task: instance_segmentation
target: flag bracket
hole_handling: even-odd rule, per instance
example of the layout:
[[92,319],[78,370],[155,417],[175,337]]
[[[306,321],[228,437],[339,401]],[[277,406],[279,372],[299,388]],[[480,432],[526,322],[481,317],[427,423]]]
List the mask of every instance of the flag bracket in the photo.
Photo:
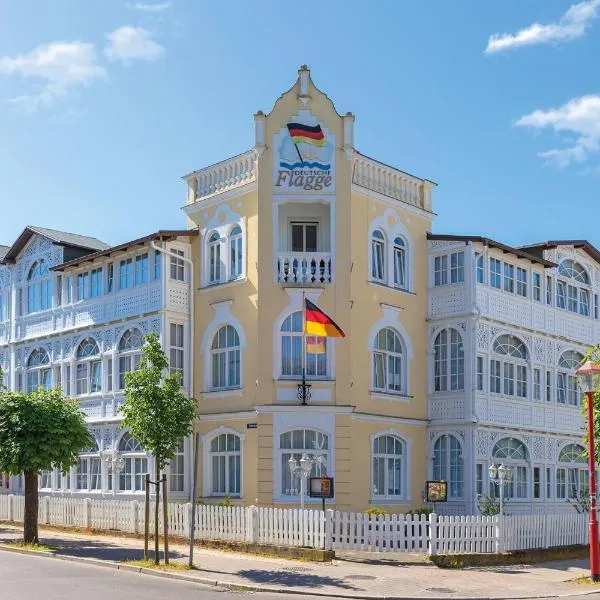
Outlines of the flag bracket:
[[311,385],[307,384],[305,380],[301,381],[303,382],[297,384],[298,391],[297,392],[297,397],[301,402],[302,405],[307,405],[308,401],[311,397]]

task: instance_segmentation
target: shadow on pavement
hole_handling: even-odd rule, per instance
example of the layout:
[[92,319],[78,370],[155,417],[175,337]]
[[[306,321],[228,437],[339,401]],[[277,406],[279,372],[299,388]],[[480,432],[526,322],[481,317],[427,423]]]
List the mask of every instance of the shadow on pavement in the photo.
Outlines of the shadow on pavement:
[[329,586],[344,589],[356,590],[360,589],[340,579],[326,576],[280,571],[270,571],[254,569],[238,571],[237,575],[256,583],[274,584],[278,584],[290,587],[294,587],[298,586],[309,587]]

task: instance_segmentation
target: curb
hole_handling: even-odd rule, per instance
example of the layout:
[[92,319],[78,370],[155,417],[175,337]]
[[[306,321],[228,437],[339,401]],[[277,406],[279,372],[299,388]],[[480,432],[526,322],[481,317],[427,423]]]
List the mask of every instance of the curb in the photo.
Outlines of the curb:
[[[45,551],[33,551],[0,545],[0,551],[72,562],[159,577],[167,579],[184,581],[234,591],[244,591],[332,598],[351,598],[355,600],[440,600],[450,598],[446,596],[398,596],[346,594],[319,591],[308,588],[307,591],[267,586],[261,586],[215,580],[204,577],[196,577],[174,572],[159,571],[152,569],[123,564],[105,560],[65,555],[59,555]],[[472,596],[451,596],[451,600],[539,600],[543,598],[566,598],[581,597],[599,593],[600,590],[593,589],[578,593],[560,595],[536,596],[519,596],[515,597],[505,596],[486,597]]]

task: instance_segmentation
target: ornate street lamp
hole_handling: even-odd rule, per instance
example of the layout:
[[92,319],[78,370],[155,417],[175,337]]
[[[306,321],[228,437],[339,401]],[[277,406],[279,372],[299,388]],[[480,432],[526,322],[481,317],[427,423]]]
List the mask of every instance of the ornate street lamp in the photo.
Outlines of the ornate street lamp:
[[596,471],[595,448],[594,415],[594,393],[600,390],[600,365],[588,361],[577,369],[575,373],[580,389],[587,395],[588,439],[588,456],[590,507],[589,533],[590,555],[590,579],[595,582],[600,581],[600,571],[599,538],[596,502]]
[[512,467],[501,464],[498,466],[491,464],[488,469],[489,479],[491,481],[499,486],[500,511],[500,515],[503,515],[504,493],[504,485],[511,482],[513,474]]
[[288,465],[292,479],[292,480],[297,477],[300,481],[300,487],[301,509],[304,509],[304,500],[306,492],[306,483],[311,472],[314,462],[312,458],[307,454],[303,453],[300,461],[296,461],[293,455],[289,458]]

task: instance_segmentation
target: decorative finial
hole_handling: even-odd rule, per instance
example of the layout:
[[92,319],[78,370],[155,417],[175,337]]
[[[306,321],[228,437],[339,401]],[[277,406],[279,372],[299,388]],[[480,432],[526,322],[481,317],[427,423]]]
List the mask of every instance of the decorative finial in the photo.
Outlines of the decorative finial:
[[306,64],[302,64],[300,68],[300,70],[307,70],[305,71],[309,70],[308,66]]
[[262,110],[258,110],[256,113],[256,115],[264,115],[264,112]]

